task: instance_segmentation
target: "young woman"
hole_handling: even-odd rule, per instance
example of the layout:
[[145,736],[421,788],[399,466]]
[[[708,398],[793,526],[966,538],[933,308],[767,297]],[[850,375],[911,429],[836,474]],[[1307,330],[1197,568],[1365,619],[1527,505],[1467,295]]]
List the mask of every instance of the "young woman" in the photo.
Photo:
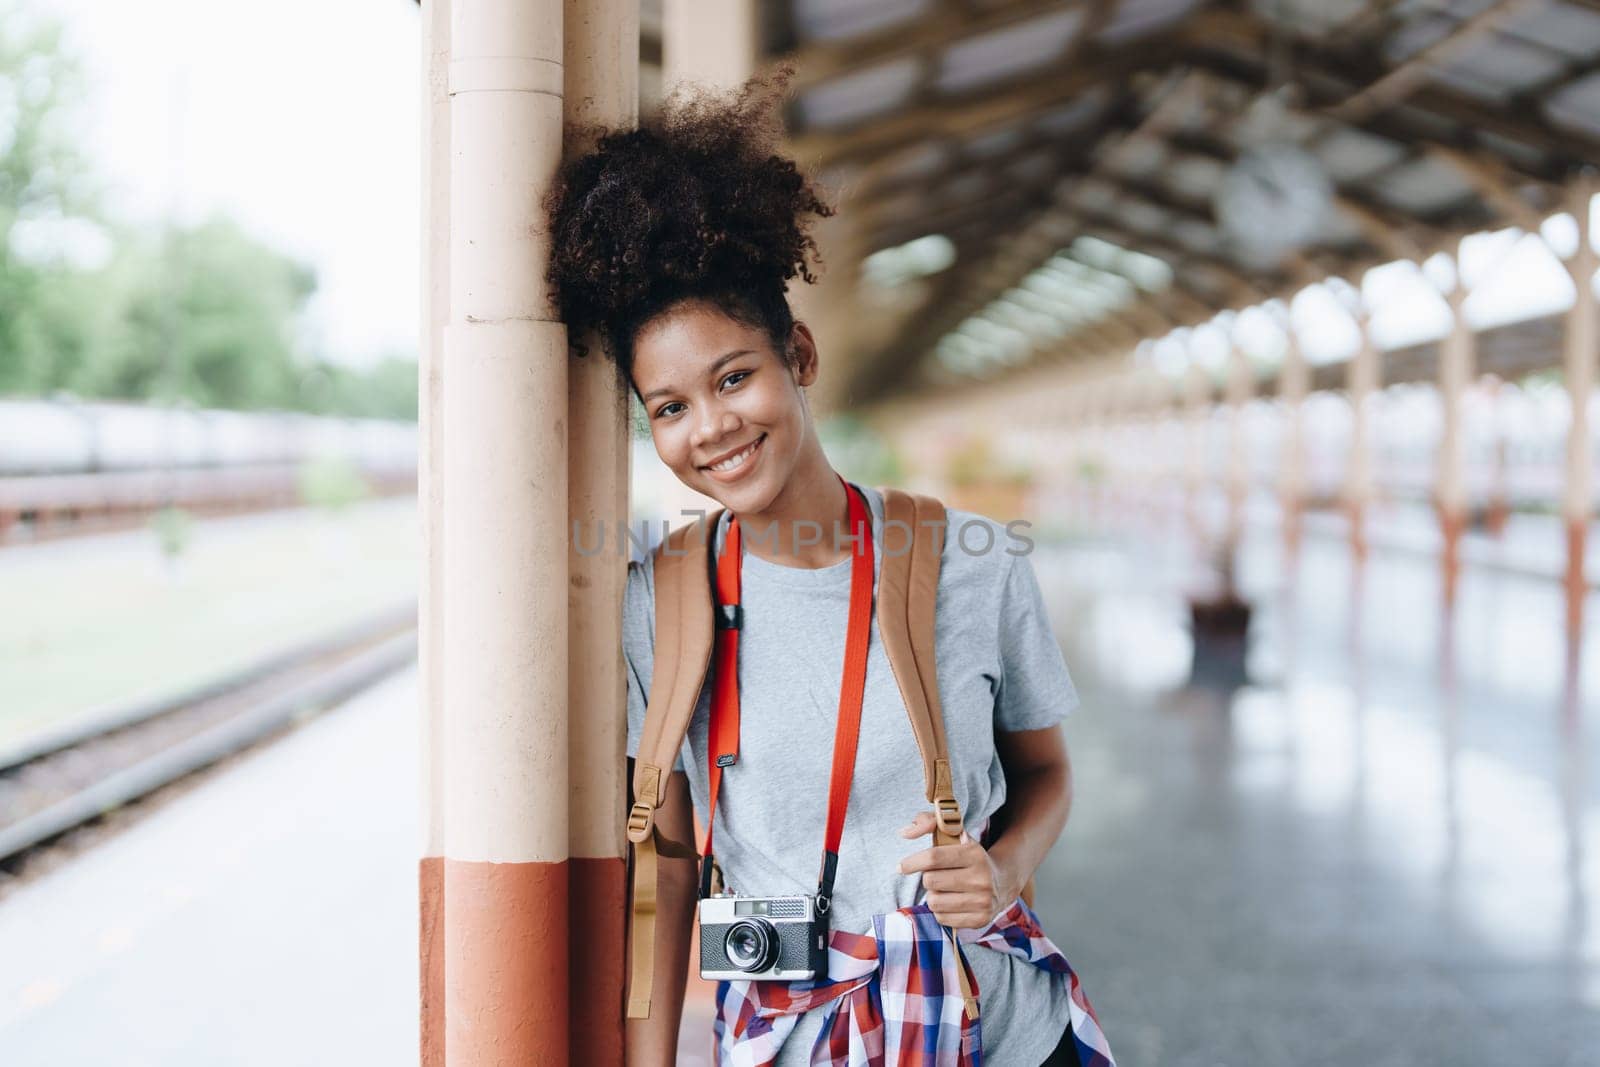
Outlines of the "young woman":
[[[817,533],[848,530],[851,512],[884,522],[882,495],[839,476],[820,445],[805,389],[818,379],[822,358],[810,329],[793,319],[785,294],[790,279],[810,280],[808,223],[833,211],[791,161],[774,154],[778,85],[754,82],[732,96],[678,96],[638,130],[608,133],[565,167],[550,203],[555,253],[550,276],[574,338],[595,330],[641,401],[656,451],[677,479],[727,508],[712,538],[719,554],[737,518],[743,619],[737,663],[741,717],[738,763],[723,770],[715,820],[716,855],[726,885],[753,896],[815,892],[844,657],[853,559],[852,542]],[[1112,1062],[1074,978],[1017,897],[1063,829],[1071,802],[1071,768],[1058,722],[1078,702],[1023,545],[994,520],[951,508],[937,593],[936,666],[958,796],[968,831],[957,844],[934,848],[919,751],[875,625],[869,640],[856,761],[841,843],[830,926],[835,936],[873,933],[889,914],[991,936],[966,942],[964,951],[982,1006],[976,1029],[982,1062],[1002,1067]],[[847,1021],[858,1047],[851,1049],[838,998],[797,1012],[785,982],[722,982],[717,992],[719,1061],[742,1064],[885,1064],[884,1022],[862,1008]],[[654,1007],[650,1018],[627,1023],[630,1066],[674,1063],[697,892],[696,863],[661,855]],[[655,648],[652,563],[630,563],[624,611],[630,758],[638,753]],[[708,681],[657,816],[661,838],[693,842],[692,810],[707,820]],[[888,1045],[921,1047],[913,1063],[974,1063],[979,1053],[939,1026],[892,1018]],[[883,985],[930,980],[884,973],[868,979]],[[1004,801],[1005,833],[984,832]]]

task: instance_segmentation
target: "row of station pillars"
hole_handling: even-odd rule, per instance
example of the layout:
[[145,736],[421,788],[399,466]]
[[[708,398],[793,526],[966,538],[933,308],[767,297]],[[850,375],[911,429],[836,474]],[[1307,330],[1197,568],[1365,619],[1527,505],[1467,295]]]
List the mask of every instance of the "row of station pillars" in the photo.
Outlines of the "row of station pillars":
[[[1125,358],[1067,364],[986,391],[982,399],[951,408],[901,438],[912,450],[925,448],[954,421],[1018,428],[1064,427],[1068,453],[1086,452],[1106,457],[1108,492],[1115,493],[1129,463],[1175,479],[1185,487],[1197,538],[1216,541],[1215,558],[1228,561],[1242,536],[1251,481],[1245,412],[1257,389],[1254,368],[1244,348],[1233,345],[1219,391],[1206,371],[1192,365],[1181,384]],[[1570,414],[1561,507],[1566,543],[1565,585],[1570,654],[1576,655],[1586,591],[1585,550],[1589,526],[1595,515],[1595,480],[1589,411],[1600,361],[1600,305],[1593,284],[1600,262],[1592,241],[1591,202],[1600,190],[1600,179],[1592,171],[1577,176],[1570,186],[1568,207],[1578,226],[1576,249],[1562,260],[1575,286],[1574,303],[1566,314],[1561,365]],[[1442,419],[1432,496],[1441,535],[1441,585],[1445,610],[1454,607],[1460,582],[1462,540],[1470,518],[1463,411],[1465,394],[1477,376],[1477,336],[1463,315],[1468,292],[1456,261],[1452,285],[1442,293],[1450,311],[1450,329],[1439,345],[1437,377]],[[1367,522],[1376,496],[1370,398],[1382,387],[1382,355],[1370,336],[1370,310],[1355,297],[1351,310],[1359,332],[1359,346],[1347,363],[1345,384],[1353,419],[1341,501],[1347,515],[1351,554],[1359,568],[1368,553]],[[1276,489],[1282,508],[1286,556],[1292,562],[1299,546],[1307,485],[1303,405],[1310,391],[1311,371],[1286,313],[1279,318],[1287,343],[1276,386],[1286,421]],[[1222,531],[1205,530],[1194,505],[1212,486],[1207,441],[1217,405],[1229,411],[1228,452],[1222,484],[1229,505]],[[1188,445],[1181,458],[1145,456],[1151,442],[1168,439],[1140,430],[1176,419],[1186,421]],[[1526,220],[1532,233],[1539,233],[1537,220]]]
[[[571,529],[615,531],[628,517],[628,387],[591,342],[589,356],[573,357],[545,283],[551,244],[542,204],[564,154],[585,147],[569,132],[583,126],[630,127],[638,121],[639,7],[637,0],[422,0],[423,152],[419,506],[423,551],[419,615],[423,842],[419,867],[420,1058],[425,1067],[623,1062],[626,883],[625,681],[619,640],[627,551],[615,538],[580,555]],[[669,85],[687,72],[700,84],[737,85],[755,66],[753,8],[747,0],[666,0],[663,15],[663,75]]]
[[[423,240],[420,503],[424,550],[421,603],[422,803],[425,834],[420,865],[421,1060],[425,1064],[621,1063],[626,881],[624,823],[625,692],[619,631],[625,550],[578,554],[568,533],[573,524],[611,530],[628,515],[627,389],[604,358],[572,358],[545,285],[550,243],[540,205],[564,152],[563,129],[581,122],[624,127],[638,120],[638,0],[423,0]],[[1582,590],[1583,533],[1593,508],[1586,405],[1599,341],[1588,205],[1596,184],[1586,177],[1573,192],[1581,239],[1569,265],[1578,286],[1566,338],[1566,383],[1574,399],[1565,500],[1573,587]],[[665,0],[663,15],[663,79],[735,86],[755,67],[749,0]],[[1475,373],[1474,336],[1459,314],[1466,292],[1449,293],[1455,326],[1441,348],[1439,379],[1446,413],[1437,489],[1447,588],[1453,596],[1467,505],[1460,397]],[[1056,418],[1089,433],[1152,414],[1145,385],[1108,379],[1089,387],[1036,393]],[[1279,386],[1293,413],[1282,481],[1291,516],[1304,479],[1299,410],[1310,375],[1293,344]],[[1236,413],[1229,483],[1236,531],[1248,485],[1239,416],[1253,386],[1248,361],[1235,354],[1224,394]],[[1365,420],[1358,416],[1347,493],[1358,550],[1373,479]],[[1358,414],[1380,381],[1377,351],[1366,342],[1350,364],[1349,388]],[[1210,384],[1196,375],[1187,400],[1198,433],[1212,402]],[[1015,404],[1002,425],[1018,424]]]

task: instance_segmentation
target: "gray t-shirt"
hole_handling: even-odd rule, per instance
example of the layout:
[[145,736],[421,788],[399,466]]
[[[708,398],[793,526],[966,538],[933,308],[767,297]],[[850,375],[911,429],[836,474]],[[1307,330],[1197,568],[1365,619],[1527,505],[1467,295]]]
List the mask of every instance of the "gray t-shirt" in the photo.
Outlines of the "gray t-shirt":
[[[818,570],[783,566],[746,550],[740,575],[744,619],[739,656],[741,731],[739,762],[723,772],[715,829],[715,850],[727,885],[743,893],[767,895],[815,893],[822,844],[848,612],[851,559]],[[1023,543],[992,518],[950,507],[937,598],[935,636],[938,679],[957,797],[974,836],[1005,799],[1006,783],[994,741],[995,730],[1020,731],[1054,726],[1079,702]],[[870,931],[872,915],[921,902],[921,876],[898,874],[900,858],[932,846],[931,838],[905,839],[897,833],[928,805],[920,754],[874,619],[870,637],[860,738],[835,887],[833,923],[843,930]],[[966,951],[979,987],[985,1062],[1001,1067],[1036,1067],[1054,1048],[1069,1022],[1065,982],[1022,960],[979,947]],[[622,638],[628,670],[628,754],[636,757],[653,667],[654,613],[652,558],[629,563]],[[687,772],[696,814],[704,824],[707,800],[707,730],[711,689],[709,672],[676,768]],[[804,1067],[820,1024],[820,1009],[804,1015],[776,1060],[778,1067]],[[882,546],[883,500],[875,488],[862,486],[872,509],[875,546]],[[720,548],[728,522],[725,513],[713,541]],[[898,549],[905,535],[896,529],[889,543]],[[876,577],[883,559],[882,548],[874,553]]]

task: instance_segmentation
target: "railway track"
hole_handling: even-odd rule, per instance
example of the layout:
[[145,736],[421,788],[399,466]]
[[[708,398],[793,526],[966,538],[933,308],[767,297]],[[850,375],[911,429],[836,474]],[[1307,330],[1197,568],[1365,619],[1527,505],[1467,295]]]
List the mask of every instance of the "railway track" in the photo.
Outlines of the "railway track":
[[[293,464],[260,464],[249,466],[190,469],[137,470],[40,476],[0,477],[0,548],[140,528],[160,511],[171,506],[197,516],[219,516],[279,510],[302,506],[301,468]],[[360,478],[374,496],[385,497],[415,493],[415,471],[373,468],[359,470]]]
[[28,854],[74,830],[198,772],[367,687],[410,662],[416,654],[415,605],[408,603],[266,658],[246,668],[167,697],[100,711],[0,752],[0,866],[15,867]]

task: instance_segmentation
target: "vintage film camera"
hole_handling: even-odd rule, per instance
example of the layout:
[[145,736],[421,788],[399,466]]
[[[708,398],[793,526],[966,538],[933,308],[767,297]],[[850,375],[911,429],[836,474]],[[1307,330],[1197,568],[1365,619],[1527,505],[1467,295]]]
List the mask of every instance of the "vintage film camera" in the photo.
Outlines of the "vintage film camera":
[[720,892],[699,900],[700,970],[703,980],[745,980],[760,979],[793,980],[812,979],[827,973],[828,910],[825,897],[802,895],[764,897],[742,896],[733,892]]

